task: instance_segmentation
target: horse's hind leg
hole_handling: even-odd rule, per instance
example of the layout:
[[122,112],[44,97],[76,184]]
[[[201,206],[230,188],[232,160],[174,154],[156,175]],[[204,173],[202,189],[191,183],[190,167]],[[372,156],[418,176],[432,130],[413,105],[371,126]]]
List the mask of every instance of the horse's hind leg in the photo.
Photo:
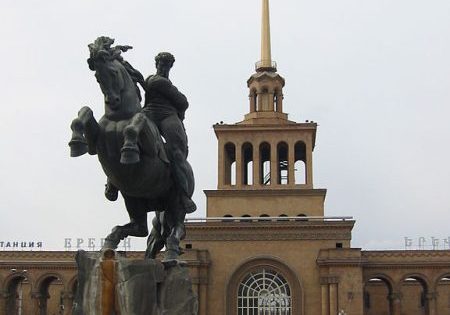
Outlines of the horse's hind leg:
[[92,111],[88,106],[81,108],[78,114],[78,117],[73,120],[71,126],[72,132],[72,136],[71,140],[69,144],[71,150],[70,155],[74,157],[80,156],[88,152],[91,154],[95,154],[96,152],[95,146],[96,140],[98,133],[99,127],[94,117]]
[[165,245],[165,241],[163,236],[162,235],[162,223],[160,219],[160,216],[165,214],[160,212],[156,212],[152,222],[153,227],[147,241],[147,248],[146,252],[145,257],[151,259],[155,259],[157,254],[159,253],[164,246]]
[[111,233],[106,237],[105,242],[103,248],[109,248],[116,249],[121,240],[129,236],[144,237],[148,235],[147,216],[146,208],[145,207],[146,203],[142,199],[130,197],[123,195],[128,213],[130,218],[130,222],[124,225],[114,227]]
[[164,213],[165,217],[165,225],[169,230],[169,234],[166,239],[165,242],[166,247],[165,260],[172,260],[177,259],[182,253],[180,246],[180,241],[184,239],[186,234],[184,222],[185,218],[185,213],[179,202],[179,198],[175,198],[175,200],[169,208],[169,210]]

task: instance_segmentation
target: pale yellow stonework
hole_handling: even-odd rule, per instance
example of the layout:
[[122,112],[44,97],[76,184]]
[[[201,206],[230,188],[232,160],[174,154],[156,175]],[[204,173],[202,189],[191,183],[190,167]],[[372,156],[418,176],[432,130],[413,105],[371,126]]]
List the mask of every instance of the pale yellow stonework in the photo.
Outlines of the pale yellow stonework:
[[[278,274],[285,280],[290,292],[289,310],[281,314],[298,315],[377,315],[450,315],[450,251],[367,251],[351,247],[352,230],[355,223],[351,218],[326,218],[324,207],[326,189],[315,187],[313,181],[313,151],[315,147],[317,123],[312,122],[298,123],[289,120],[284,110],[283,97],[284,80],[276,71],[270,55],[270,33],[268,0],[263,0],[262,62],[258,63],[256,71],[247,82],[249,89],[249,112],[236,124],[218,124],[213,127],[218,140],[218,176],[217,189],[205,191],[207,199],[207,218],[186,223],[187,235],[181,246],[186,249],[182,259],[186,261],[190,270],[194,289],[199,297],[199,315],[245,315],[258,313],[238,312],[239,288],[242,281],[251,274],[264,270]],[[27,314],[69,314],[76,289],[76,269],[73,252],[0,252],[0,315]],[[127,257],[142,258],[143,252],[128,252]]]

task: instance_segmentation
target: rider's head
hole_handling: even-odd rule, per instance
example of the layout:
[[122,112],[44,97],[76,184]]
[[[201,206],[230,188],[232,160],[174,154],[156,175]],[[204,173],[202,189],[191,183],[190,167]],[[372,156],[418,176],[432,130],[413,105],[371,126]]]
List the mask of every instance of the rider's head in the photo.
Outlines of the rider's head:
[[168,78],[171,67],[172,67],[175,60],[174,56],[170,53],[168,52],[160,52],[155,58],[156,68],[157,70],[157,74],[162,76]]

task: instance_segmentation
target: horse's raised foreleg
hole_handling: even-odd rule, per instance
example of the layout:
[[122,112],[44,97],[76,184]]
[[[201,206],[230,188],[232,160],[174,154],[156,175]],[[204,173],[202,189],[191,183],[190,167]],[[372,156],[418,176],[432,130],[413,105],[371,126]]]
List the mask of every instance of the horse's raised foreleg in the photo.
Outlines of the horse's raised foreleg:
[[132,119],[129,125],[124,128],[124,144],[121,150],[121,157],[120,162],[124,164],[129,164],[138,163],[140,160],[140,151],[138,145],[138,140],[139,136],[147,123],[147,117],[142,113],[137,113]]
[[77,157],[89,152],[89,154],[96,154],[96,141],[98,133],[99,126],[93,115],[92,111],[89,107],[85,106],[78,111],[78,117],[73,120],[71,125],[72,133],[72,137],[69,143],[70,149],[71,150],[70,155],[73,157]]
[[129,236],[144,237],[148,235],[146,204],[142,199],[130,197],[123,195],[127,209],[130,218],[130,222],[126,224],[121,226],[117,226],[113,228],[111,233],[106,237],[103,249],[109,248],[112,249],[116,249],[121,240]]

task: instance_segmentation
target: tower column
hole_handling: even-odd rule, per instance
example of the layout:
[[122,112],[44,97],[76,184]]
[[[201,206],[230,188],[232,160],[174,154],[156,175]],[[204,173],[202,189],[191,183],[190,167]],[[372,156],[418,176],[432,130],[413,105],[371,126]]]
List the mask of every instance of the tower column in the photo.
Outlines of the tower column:
[[270,145],[271,146],[270,151],[270,184],[271,186],[278,185],[279,180],[278,175],[278,169],[279,165],[278,164],[277,143],[272,142]]
[[218,144],[218,187],[222,189],[225,184],[225,171],[226,167],[225,162],[225,149],[223,143],[224,142],[219,141]]
[[275,95],[273,91],[269,91],[268,94],[268,99],[269,97],[268,104],[269,106],[268,110],[271,111],[275,111],[274,99],[274,95]]
[[261,181],[260,177],[261,171],[261,160],[260,153],[259,144],[252,143],[253,149],[253,185],[261,186],[260,185]]
[[401,301],[402,297],[401,293],[397,292],[393,292],[389,297],[390,303],[390,310],[392,315],[401,315]]
[[337,285],[338,287],[337,283],[330,283],[329,288],[329,294],[330,300],[329,298],[330,304],[329,302],[330,310],[330,315],[338,314],[338,306]]
[[307,141],[306,144],[306,159],[305,163],[306,171],[306,185],[311,188],[313,187],[313,173],[312,154],[312,146],[311,141]]
[[9,295],[6,291],[0,291],[0,314],[6,313],[6,308],[7,302]]
[[261,91],[257,91],[256,94],[257,95],[256,100],[257,111],[263,111],[263,93]]
[[426,295],[426,302],[428,310],[428,315],[435,315],[437,314],[436,307],[436,303],[437,293],[435,292],[431,292],[427,294]]
[[254,91],[250,91],[249,97],[250,107],[250,112],[255,112],[256,110],[256,93]]
[[62,297],[63,299],[63,304],[64,308],[63,313],[64,315],[68,315],[72,314],[72,309],[74,297],[72,293],[70,292],[64,292]]
[[284,112],[283,111],[283,95],[281,91],[277,91],[276,94],[276,111],[280,113]]
[[321,314],[324,315],[329,315],[329,297],[328,284],[321,284]]
[[236,159],[236,186],[237,188],[241,188],[243,183],[243,174],[244,174],[242,150],[242,144],[239,142],[234,145],[236,145],[235,149]]
[[290,142],[288,145],[288,185],[293,186],[295,185],[295,143]]

